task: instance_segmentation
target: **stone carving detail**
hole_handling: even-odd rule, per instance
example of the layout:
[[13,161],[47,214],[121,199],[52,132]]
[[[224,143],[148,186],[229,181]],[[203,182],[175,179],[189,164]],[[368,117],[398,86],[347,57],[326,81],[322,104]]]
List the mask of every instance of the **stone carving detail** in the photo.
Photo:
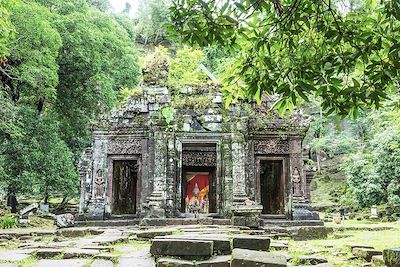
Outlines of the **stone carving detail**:
[[142,154],[142,145],[141,140],[114,140],[110,142],[108,146],[108,154],[122,154],[122,155],[126,154],[130,155],[135,154]]
[[216,153],[214,152],[184,152],[182,158],[182,164],[185,166],[216,166],[216,161],[217,163],[216,157]]
[[303,195],[301,185],[301,176],[297,167],[295,167],[292,176],[292,178],[294,189],[293,195],[296,196],[301,196]]
[[99,169],[98,171],[97,169],[95,180],[94,178],[95,188],[95,197],[98,198],[99,198],[103,197],[104,191],[104,182],[103,173],[101,169]]
[[275,139],[261,140],[255,140],[254,143],[254,152],[257,154],[288,154],[289,152],[289,144],[287,140],[283,140],[276,138]]

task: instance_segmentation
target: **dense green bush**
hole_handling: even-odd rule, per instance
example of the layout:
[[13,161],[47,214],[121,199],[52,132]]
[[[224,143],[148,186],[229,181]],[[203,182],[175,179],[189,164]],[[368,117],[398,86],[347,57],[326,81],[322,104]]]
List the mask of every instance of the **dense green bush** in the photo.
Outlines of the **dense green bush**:
[[400,125],[398,122],[400,115],[400,111],[383,111],[370,116],[366,119],[371,123],[371,135],[370,139],[363,148],[360,148],[358,153],[350,155],[348,159],[343,165],[351,191],[356,198],[359,206],[366,207],[374,204],[387,203],[391,205],[400,205]]
[[0,218],[0,228],[3,229],[15,228],[17,226],[17,222],[18,222],[17,218],[13,215],[7,214],[9,215],[4,215],[4,216]]

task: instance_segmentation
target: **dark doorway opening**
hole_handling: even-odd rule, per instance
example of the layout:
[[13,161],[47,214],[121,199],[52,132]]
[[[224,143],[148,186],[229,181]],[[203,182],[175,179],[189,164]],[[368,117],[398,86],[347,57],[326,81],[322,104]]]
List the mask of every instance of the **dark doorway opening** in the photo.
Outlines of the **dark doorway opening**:
[[124,214],[136,214],[136,201],[138,178],[138,160],[113,160],[113,177],[112,181],[113,195],[113,214],[119,215]]
[[216,167],[203,167],[189,166],[187,167],[183,167],[182,178],[182,187],[181,212],[186,213],[194,213],[194,210],[198,210],[199,213],[216,213]]
[[260,191],[261,203],[263,206],[262,214],[284,214],[284,185],[283,164],[283,160],[260,160]]

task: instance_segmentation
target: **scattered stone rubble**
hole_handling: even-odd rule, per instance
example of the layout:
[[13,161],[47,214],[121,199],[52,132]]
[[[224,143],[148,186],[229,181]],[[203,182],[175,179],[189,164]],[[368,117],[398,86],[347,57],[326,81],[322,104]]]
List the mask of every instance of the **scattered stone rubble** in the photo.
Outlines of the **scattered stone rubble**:
[[[116,227],[112,228],[90,227],[81,227],[44,231],[30,231],[26,229],[1,232],[0,237],[9,242],[14,242],[15,249],[0,249],[0,267],[7,266],[17,266],[19,262],[24,261],[32,257],[36,258],[35,267],[47,267],[82,266],[101,267],[116,266],[161,267],[172,266],[176,267],[193,266],[202,267],[293,266],[294,262],[300,266],[332,267],[321,254],[322,250],[304,249],[304,255],[293,257],[289,251],[281,251],[289,248],[288,238],[298,235],[298,228],[288,229],[281,233],[284,239],[276,232],[255,230],[244,227],[207,225],[187,225],[163,228]],[[400,249],[389,249],[382,252],[377,250],[370,246],[360,244],[348,246],[356,258],[365,259],[367,266],[399,266]],[[123,244],[130,240],[136,240],[137,244]],[[345,258],[346,254],[340,255]],[[7,262],[8,265],[1,265]]]

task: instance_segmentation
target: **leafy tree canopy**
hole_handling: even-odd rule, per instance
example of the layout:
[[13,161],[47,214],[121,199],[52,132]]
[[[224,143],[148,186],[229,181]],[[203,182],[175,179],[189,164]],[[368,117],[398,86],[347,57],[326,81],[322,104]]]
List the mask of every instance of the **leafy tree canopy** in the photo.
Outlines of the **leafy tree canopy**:
[[224,81],[230,98],[243,97],[260,101],[262,93],[272,94],[277,93],[281,97],[275,106],[282,112],[288,107],[298,104],[300,98],[307,101],[311,95],[320,98],[323,109],[329,113],[334,112],[341,115],[356,115],[359,110],[370,106],[380,107],[383,100],[396,90],[399,78],[400,60],[399,30],[400,24],[400,5],[398,1],[386,1],[381,3],[371,0],[362,3],[357,10],[339,11],[339,6],[330,1],[284,1],[278,0],[268,1],[246,0],[232,1],[174,0],[171,9],[171,28],[177,30],[185,42],[204,47],[215,44],[222,46],[234,55],[235,61]]

